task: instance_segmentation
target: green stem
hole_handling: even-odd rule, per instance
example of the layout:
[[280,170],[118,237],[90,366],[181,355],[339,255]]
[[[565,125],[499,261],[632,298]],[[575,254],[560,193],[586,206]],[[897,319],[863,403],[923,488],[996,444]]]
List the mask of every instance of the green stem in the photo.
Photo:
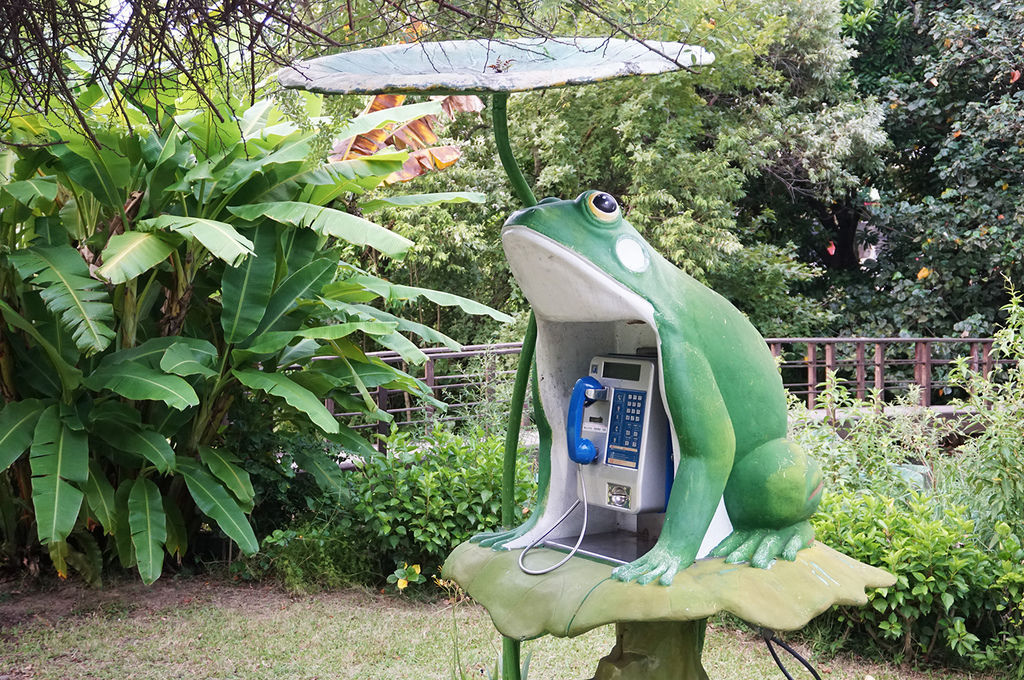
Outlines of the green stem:
[[519,437],[526,391],[535,348],[537,331],[535,317],[531,311],[521,351],[511,398],[509,422],[504,445],[502,484],[502,510],[501,515],[502,525],[506,528],[514,527],[515,473]]
[[[519,436],[526,390],[536,342],[536,324],[533,312],[531,311],[517,370],[510,407],[509,420],[504,449],[502,485],[502,524],[511,529],[514,512],[515,471]],[[492,116],[495,139],[500,160],[518,198],[527,208],[536,205],[537,200],[514,156],[509,141],[507,122],[507,93],[495,93],[492,98]],[[520,641],[503,636],[502,661],[502,680],[520,680]]]
[[492,98],[492,117],[495,140],[500,160],[518,198],[528,207],[536,205],[537,201],[518,164],[510,147],[507,123],[507,93],[495,93]]
[[139,309],[137,291],[137,279],[133,279],[124,283],[122,306],[121,349],[126,349],[134,347],[136,343],[138,327],[138,315]]
[[502,680],[521,680],[520,653],[520,641],[509,637],[502,637],[503,646],[502,651]]
[[193,429],[189,441],[189,453],[194,453],[203,441],[203,436],[207,430],[212,415],[215,402],[221,392],[233,379],[229,366],[229,357],[232,348],[232,344],[226,344],[222,357],[217,378],[202,401],[199,410],[193,423]]

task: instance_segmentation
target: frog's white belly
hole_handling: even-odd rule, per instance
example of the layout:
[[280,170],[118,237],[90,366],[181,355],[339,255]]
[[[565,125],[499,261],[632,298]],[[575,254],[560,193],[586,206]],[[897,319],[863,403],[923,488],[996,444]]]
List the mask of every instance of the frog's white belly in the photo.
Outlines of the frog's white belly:
[[513,274],[538,317],[551,321],[582,322],[615,321],[642,321],[654,326],[654,310],[650,303],[621,284],[573,251],[537,232],[525,227],[514,225],[505,228],[502,233],[503,246]]

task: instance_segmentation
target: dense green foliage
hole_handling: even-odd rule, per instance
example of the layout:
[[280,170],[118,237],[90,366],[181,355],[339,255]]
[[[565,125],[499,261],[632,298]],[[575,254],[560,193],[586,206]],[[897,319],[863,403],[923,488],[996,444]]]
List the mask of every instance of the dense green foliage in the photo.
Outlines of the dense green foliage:
[[844,0],[846,32],[855,38],[860,55],[852,64],[861,89],[886,102],[884,128],[892,142],[883,155],[886,170],[873,178],[881,196],[860,239],[877,242],[877,256],[860,271],[833,281],[846,293],[840,307],[845,330],[866,334],[983,335],[993,332],[1001,305],[1005,304],[1004,280],[1024,280],[1024,192],[1024,88],[1022,50],[1024,43],[1024,7],[1012,2],[931,1],[909,3],[881,0]]
[[856,559],[885,569],[897,576],[896,586],[872,592],[866,607],[844,607],[823,616],[811,624],[813,632],[840,647],[851,635],[859,646],[868,638],[875,651],[900,662],[928,662],[959,661],[980,669],[1010,669],[1009,677],[1024,677],[1024,667],[1020,662],[1024,649],[1024,609],[1020,608],[1024,591],[1024,548],[1005,522],[994,525],[1000,539],[991,547],[983,546],[974,538],[978,528],[964,506],[942,506],[931,496],[914,494],[906,502],[867,492],[829,493],[814,521],[818,539]]
[[[415,438],[410,432],[395,433],[387,439],[388,454],[367,454],[354,470],[345,473],[339,502],[313,501],[313,510],[298,516],[293,523],[274,530],[262,543],[260,552],[239,568],[250,577],[273,576],[295,591],[336,586],[347,583],[382,583],[397,570],[417,564],[422,574],[435,575],[450,551],[477,531],[497,528],[500,523],[500,497],[503,438],[475,428],[458,433],[438,426]],[[515,498],[516,508],[525,513],[529,505],[533,479],[528,457],[519,455]]]
[[[747,0],[716,5],[678,1],[647,30],[653,37],[698,43],[716,53],[715,65],[702,71],[520,95],[509,103],[514,150],[538,194],[572,198],[585,188],[601,188],[618,196],[632,222],[669,258],[728,297],[767,335],[985,335],[993,331],[1006,298],[1002,281],[1024,278],[1022,193],[1018,190],[1024,178],[1024,65],[1019,58],[1024,31],[1020,7],[1013,3],[923,2],[876,0],[806,3]],[[491,203],[450,214],[384,215],[384,220],[401,234],[423,234],[440,222],[452,237],[413,253],[407,275],[424,285],[477,290],[492,304],[520,304],[501,258],[497,234],[502,218],[517,207],[494,163],[486,121],[457,122],[448,132],[455,139],[468,139],[461,168],[426,181],[437,190],[472,187],[487,192]],[[644,19],[647,4],[629,3],[611,12],[611,19]],[[433,308],[420,313],[451,323]],[[573,30],[598,30],[583,20]]]
[[[661,17],[656,38],[690,41],[713,50],[716,64],[698,73],[683,73],[519,95],[509,102],[512,145],[537,195],[574,198],[584,189],[599,188],[617,195],[630,220],[656,248],[685,270],[725,293],[766,334],[824,333],[832,317],[824,306],[797,292],[813,288],[819,269],[799,262],[810,247],[822,252],[838,237],[818,224],[845,209],[856,226],[863,175],[877,168],[875,152],[885,142],[880,127],[882,106],[861,96],[848,84],[850,51],[841,40],[838,3],[793,3],[760,0],[713,5],[679,1]],[[463,120],[448,130],[454,138],[470,137],[461,162],[452,172],[425,179],[432,191],[456,187],[483,190],[490,198],[487,206],[464,206],[444,217],[428,213],[384,216],[385,224],[414,239],[440,219],[451,238],[411,252],[409,273],[423,286],[476,286],[491,304],[520,304],[500,254],[497,230],[505,216],[518,207],[494,164],[494,148],[484,122]],[[644,10],[638,3],[620,8],[622,15]]]
[[[855,558],[885,568],[898,577],[897,585],[871,594],[868,608],[837,608],[811,625],[816,634],[840,646],[850,639],[907,662],[957,661],[979,669],[1010,668],[1010,677],[1024,677],[1024,609],[1024,549],[1022,543],[1024,508],[1024,472],[1018,448],[1024,434],[1024,304],[1014,291],[1006,308],[1007,324],[996,333],[995,354],[1019,363],[986,379],[969,371],[961,361],[952,377],[955,384],[971,394],[960,422],[950,425],[928,409],[908,407],[903,415],[884,415],[866,403],[857,403],[834,384],[823,395],[822,407],[838,409],[835,423],[801,422],[795,434],[824,464],[830,490],[813,521],[820,540]],[[954,446],[963,432],[979,432]]]
[[[88,103],[96,145],[55,118],[23,112],[4,121],[4,135],[20,144],[5,155],[7,172],[0,189],[0,388],[5,404],[0,414],[0,564],[37,564],[41,546],[63,576],[72,567],[94,582],[110,557],[137,569],[147,584],[160,576],[165,552],[181,559],[204,522],[219,528],[246,553],[256,552],[259,543],[246,517],[257,501],[243,448],[225,448],[222,428],[233,401],[242,392],[262,393],[272,405],[261,427],[298,419],[351,452],[372,452],[367,442],[327,411],[323,399],[372,419],[388,419],[368,393],[380,384],[432,399],[428,389],[409,375],[365,354],[364,349],[387,346],[413,365],[426,358],[404,333],[457,347],[446,335],[390,313],[423,294],[435,303],[504,318],[483,306],[447,293],[392,285],[339,258],[355,246],[399,259],[411,244],[406,239],[331,204],[341,198],[354,206],[406,160],[405,152],[388,152],[356,160],[328,163],[317,158],[319,98],[308,96],[305,128],[290,120],[269,100],[258,101],[236,118],[227,104],[209,110],[195,101],[108,90],[96,82],[81,85],[80,100]],[[369,131],[387,121],[440,113],[440,103],[426,103],[359,117],[334,132],[344,136]],[[340,472],[331,458],[309,454],[297,460],[327,495],[340,492]]]

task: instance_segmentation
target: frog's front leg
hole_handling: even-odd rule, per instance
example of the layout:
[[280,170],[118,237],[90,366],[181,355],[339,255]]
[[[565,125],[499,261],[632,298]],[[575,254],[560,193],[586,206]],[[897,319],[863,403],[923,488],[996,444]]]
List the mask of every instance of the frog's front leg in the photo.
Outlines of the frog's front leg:
[[612,573],[612,578],[646,584],[657,579],[661,585],[670,585],[677,572],[693,563],[725,489],[735,455],[735,437],[729,414],[709,364],[701,352],[688,344],[664,348],[661,361],[663,385],[679,461],[666,512],[665,522],[656,545],[646,554],[632,563],[618,567]]

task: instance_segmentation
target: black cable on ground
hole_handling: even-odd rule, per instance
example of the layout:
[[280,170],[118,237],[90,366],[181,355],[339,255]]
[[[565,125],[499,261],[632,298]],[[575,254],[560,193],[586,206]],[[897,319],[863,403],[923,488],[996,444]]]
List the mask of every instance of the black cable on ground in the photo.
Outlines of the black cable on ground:
[[784,649],[805,667],[811,674],[815,680],[821,680],[820,676],[809,662],[794,649],[777,637],[774,632],[766,628],[762,628],[761,633],[766,645],[774,660],[784,675],[789,680],[795,680],[783,664],[772,643],[776,643]]

